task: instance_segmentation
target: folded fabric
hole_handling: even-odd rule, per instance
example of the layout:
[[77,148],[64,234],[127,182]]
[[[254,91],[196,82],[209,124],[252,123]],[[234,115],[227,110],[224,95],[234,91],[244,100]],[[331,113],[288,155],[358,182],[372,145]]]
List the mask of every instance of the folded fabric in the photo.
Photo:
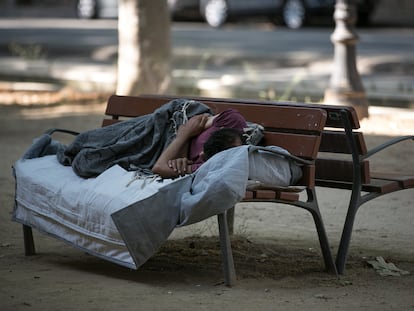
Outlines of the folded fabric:
[[263,150],[258,150],[249,154],[249,179],[257,181],[269,185],[281,186],[286,187],[294,184],[302,177],[302,172],[298,164],[288,158],[287,158],[282,155],[289,155],[289,151],[277,146],[267,146],[267,149],[275,151],[280,154],[277,154]]

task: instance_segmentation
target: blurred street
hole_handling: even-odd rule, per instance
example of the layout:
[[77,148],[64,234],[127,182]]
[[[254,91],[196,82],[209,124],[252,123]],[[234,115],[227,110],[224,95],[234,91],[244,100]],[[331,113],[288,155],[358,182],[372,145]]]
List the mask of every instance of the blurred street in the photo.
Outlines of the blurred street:
[[[213,29],[201,23],[172,23],[174,93],[182,94],[198,94],[210,96],[249,97],[265,97],[285,100],[320,101],[328,85],[332,70],[333,48],[330,38],[332,31],[331,27],[310,27],[295,31],[284,28],[272,29],[265,24],[251,25],[231,25],[219,30]],[[0,19],[0,72],[2,89],[33,88],[30,84],[12,83],[16,81],[38,82],[37,87],[56,89],[69,85],[79,90],[90,91],[114,92],[116,83],[117,35],[117,20],[32,19],[34,18]],[[357,47],[357,64],[369,99],[373,104],[409,107],[414,101],[414,31],[410,28],[366,28],[358,30],[360,41]]]
[[[174,94],[225,97],[267,98],[277,100],[321,101],[333,70],[333,45],[330,40],[334,26],[309,26],[295,31],[282,27],[274,27],[264,20],[240,23],[231,23],[220,29],[214,29],[201,22],[173,22],[171,35],[173,48],[172,70]],[[0,22],[0,90],[48,90],[55,91],[68,86],[80,91],[113,93],[116,85],[117,67],[117,19],[81,20],[74,18],[72,9],[54,11],[27,9],[19,11],[9,10],[10,16],[3,12]],[[357,48],[357,66],[371,105],[412,108],[414,103],[414,27],[408,23],[396,26],[387,21],[385,12],[379,12],[372,26],[356,30],[359,37]]]

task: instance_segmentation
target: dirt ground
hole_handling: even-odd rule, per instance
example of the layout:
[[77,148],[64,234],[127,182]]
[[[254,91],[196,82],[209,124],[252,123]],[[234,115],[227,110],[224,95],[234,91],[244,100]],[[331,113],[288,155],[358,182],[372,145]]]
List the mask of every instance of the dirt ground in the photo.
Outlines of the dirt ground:
[[[290,206],[265,204],[238,204],[236,211],[236,234],[232,241],[238,279],[237,283],[232,289],[223,285],[220,255],[215,218],[177,230],[155,256],[137,271],[130,270],[88,255],[61,242],[34,231],[37,255],[28,257],[24,256],[21,225],[10,221],[13,206],[14,186],[11,169],[13,163],[43,130],[53,127],[67,128],[79,131],[99,127],[105,107],[102,100],[94,98],[77,98],[77,103],[54,105],[28,105],[32,100],[29,93],[25,105],[0,104],[0,144],[1,148],[0,181],[0,310],[224,310],[410,310],[414,310],[414,211],[413,207],[414,193],[412,189],[388,195],[370,202],[362,207],[357,216],[346,273],[338,278],[324,272],[315,229],[310,215],[305,211]],[[408,134],[414,135],[414,111],[372,107],[370,118],[361,123],[370,147],[380,144],[393,136]],[[318,196],[333,252],[335,254],[349,198],[349,191],[318,189]],[[373,166],[389,171],[412,172],[414,167],[413,142],[409,141],[388,150],[373,158]],[[380,276],[366,261],[381,256],[411,274],[402,276]]]

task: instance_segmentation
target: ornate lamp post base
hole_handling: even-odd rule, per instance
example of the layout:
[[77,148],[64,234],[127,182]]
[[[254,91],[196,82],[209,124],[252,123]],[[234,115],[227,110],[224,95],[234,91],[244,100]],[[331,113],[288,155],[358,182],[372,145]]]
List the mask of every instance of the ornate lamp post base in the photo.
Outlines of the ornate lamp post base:
[[356,65],[356,51],[355,47],[358,40],[358,37],[354,31],[354,27],[356,19],[356,9],[355,0],[336,0],[334,17],[336,24],[335,29],[331,37],[334,47],[334,65],[329,87],[325,92],[324,103],[331,104],[353,106],[357,112],[360,120],[369,116],[368,111],[368,102]]

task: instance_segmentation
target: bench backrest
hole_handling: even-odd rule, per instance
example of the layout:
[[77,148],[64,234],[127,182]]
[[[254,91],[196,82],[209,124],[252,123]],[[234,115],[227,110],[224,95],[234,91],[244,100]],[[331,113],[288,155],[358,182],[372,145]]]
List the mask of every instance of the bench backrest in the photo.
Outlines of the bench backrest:
[[[343,128],[342,111],[346,112],[352,129],[359,129],[360,125],[358,117],[356,112],[354,108],[349,106],[328,105],[320,104],[307,103],[293,102],[286,102],[262,100],[229,98],[217,98],[203,97],[191,96],[191,99],[197,100],[203,102],[212,102],[216,103],[221,102],[225,103],[229,102],[234,103],[248,104],[263,105],[271,105],[295,107],[301,107],[322,109],[326,111],[327,115],[326,123],[325,124],[325,128]],[[152,98],[170,100],[180,97],[169,95],[157,95],[145,94],[139,96],[142,98]],[[181,97],[187,98],[185,95]]]
[[[357,131],[360,127],[359,119],[354,108],[349,106],[329,105],[320,104],[266,101],[261,101],[250,99],[234,99],[216,98],[192,97],[192,98],[203,102],[226,103],[230,101],[233,103],[258,105],[272,105],[294,107],[302,107],[318,109],[322,109],[326,111],[327,117],[325,128],[322,133],[321,143],[319,149],[320,153],[316,162],[316,180],[332,180],[348,182],[352,182],[354,174],[353,170],[354,164],[359,162],[358,157],[367,153],[367,147],[362,133]],[[361,181],[367,184],[370,180],[369,162],[365,160],[360,163],[360,169]],[[153,98],[161,98],[169,100],[177,97],[165,95],[144,95],[144,97]]]
[[[316,160],[321,141],[321,134],[325,125],[327,114],[325,110],[306,107],[281,105],[273,104],[272,105],[256,103],[245,103],[241,101],[225,100],[221,101],[211,100],[205,98],[200,101],[210,107],[214,114],[219,113],[226,109],[231,108],[238,110],[248,121],[262,125],[265,129],[264,134],[263,145],[275,145],[280,146],[286,149],[291,153],[299,157],[310,160]],[[134,117],[151,113],[162,105],[173,99],[179,97],[157,96],[124,96],[112,95],[108,101],[107,108],[105,113],[109,118],[103,119],[103,126],[118,122],[123,119]],[[304,168],[304,176],[298,184],[314,187],[315,169],[314,165],[306,165]]]

